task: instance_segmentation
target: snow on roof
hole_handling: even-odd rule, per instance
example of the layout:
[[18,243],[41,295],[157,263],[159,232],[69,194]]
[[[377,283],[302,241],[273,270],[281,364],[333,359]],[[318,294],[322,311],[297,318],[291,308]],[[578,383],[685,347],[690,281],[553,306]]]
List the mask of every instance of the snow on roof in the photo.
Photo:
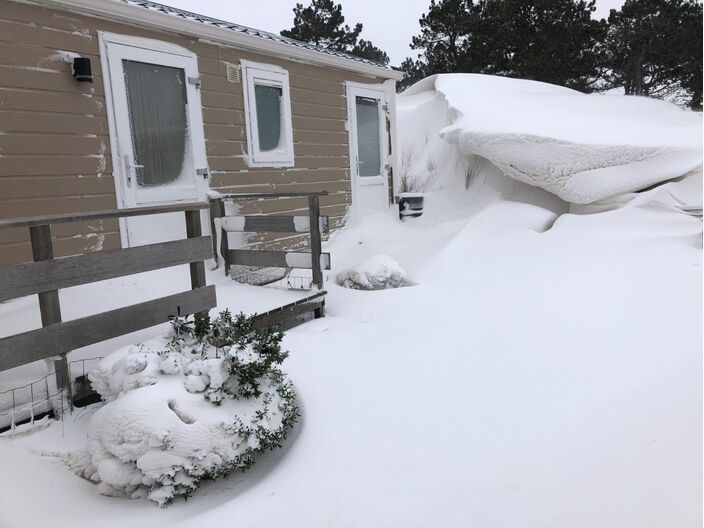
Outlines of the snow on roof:
[[257,29],[211,17],[172,7],[148,0],[119,0],[123,3],[162,13],[166,15],[174,16],[208,25],[230,30],[235,32],[249,35],[272,41],[278,42],[301,48],[319,52],[362,63],[387,68],[384,65],[371,60],[310,43],[300,41]]

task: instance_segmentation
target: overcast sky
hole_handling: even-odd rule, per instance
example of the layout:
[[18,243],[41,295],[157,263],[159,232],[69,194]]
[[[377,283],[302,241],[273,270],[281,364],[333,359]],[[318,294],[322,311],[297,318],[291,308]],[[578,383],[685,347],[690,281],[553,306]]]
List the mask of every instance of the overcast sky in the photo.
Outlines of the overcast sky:
[[[408,47],[412,37],[420,32],[418,20],[427,9],[430,0],[335,0],[343,5],[343,13],[346,23],[351,26],[360,21],[364,26],[361,36],[386,51],[390,57],[392,65],[398,66],[408,56],[415,57],[416,52]],[[277,33],[292,26],[294,0],[159,0],[165,4],[271,32]],[[597,0],[596,18],[607,18],[610,9],[620,7],[624,0]],[[297,0],[305,5],[310,4],[309,0]]]

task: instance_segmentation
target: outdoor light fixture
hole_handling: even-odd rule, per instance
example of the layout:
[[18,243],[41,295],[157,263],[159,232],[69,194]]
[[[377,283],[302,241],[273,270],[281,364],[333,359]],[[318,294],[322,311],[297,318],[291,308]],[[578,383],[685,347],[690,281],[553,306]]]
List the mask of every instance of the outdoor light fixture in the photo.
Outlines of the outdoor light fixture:
[[76,57],[73,61],[73,75],[77,81],[82,82],[93,82],[93,77],[92,73],[91,62],[89,58],[81,57]]

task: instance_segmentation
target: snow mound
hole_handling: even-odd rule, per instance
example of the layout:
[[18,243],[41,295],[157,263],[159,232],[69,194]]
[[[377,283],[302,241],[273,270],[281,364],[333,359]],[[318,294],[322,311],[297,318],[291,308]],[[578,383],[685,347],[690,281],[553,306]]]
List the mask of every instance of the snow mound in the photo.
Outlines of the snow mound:
[[418,97],[420,93],[434,91],[445,98],[449,107],[449,125],[439,133],[447,141],[457,146],[462,154],[488,160],[513,179],[542,188],[571,203],[587,204],[646,188],[655,184],[682,176],[702,166],[702,119],[700,115],[665,102],[647,98],[628,96],[587,95],[573,90],[540,82],[475,74],[442,74],[427,78],[408,89],[403,97]]
[[381,254],[377,254],[368,258],[353,268],[340,273],[337,278],[338,284],[346,288],[362,290],[377,290],[402,287],[408,285],[408,281],[406,273],[396,261],[387,255]]
[[202,480],[222,476],[234,469],[247,469],[254,461],[254,454],[279,446],[298,416],[291,384],[270,362],[280,350],[281,334],[251,334],[245,339],[233,339],[233,332],[217,332],[217,324],[206,340],[198,340],[192,334],[176,332],[166,338],[120,349],[105,359],[88,377],[107,403],[94,414],[89,425],[87,449],[72,453],[65,458],[66,463],[75,473],[96,483],[101,493],[110,496],[137,498],[145,496],[163,506],[179,496],[189,496]]

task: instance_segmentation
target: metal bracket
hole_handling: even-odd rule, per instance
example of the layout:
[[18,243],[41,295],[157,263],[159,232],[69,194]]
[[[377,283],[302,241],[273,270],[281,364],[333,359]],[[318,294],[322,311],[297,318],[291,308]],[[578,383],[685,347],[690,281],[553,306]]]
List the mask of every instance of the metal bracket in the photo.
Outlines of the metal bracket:
[[197,168],[196,170],[196,174],[199,175],[204,176],[202,177],[207,178],[209,174],[208,168]]
[[188,77],[188,83],[196,86],[197,89],[200,89],[201,85],[201,78],[199,77]]

